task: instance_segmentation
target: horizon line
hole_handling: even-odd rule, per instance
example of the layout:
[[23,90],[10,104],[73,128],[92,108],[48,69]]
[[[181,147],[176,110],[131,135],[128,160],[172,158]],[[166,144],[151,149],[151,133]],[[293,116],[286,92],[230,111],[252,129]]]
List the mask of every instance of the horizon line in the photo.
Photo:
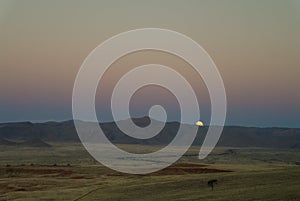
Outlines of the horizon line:
[[[0,122],[0,124],[4,124],[23,123],[39,124],[52,123],[60,123],[72,121],[75,121],[75,119],[66,119],[62,120],[30,120],[10,121],[6,121]],[[300,127],[296,127],[280,126],[261,126],[249,125],[229,124],[224,124],[224,127],[238,127],[257,128],[273,128],[292,129],[300,129]],[[150,118],[149,116],[142,116],[140,117],[134,117],[118,120],[116,121],[125,121],[129,119],[140,119],[147,118],[154,119],[152,120],[163,122],[154,118]],[[177,123],[189,125],[194,125],[196,124],[188,123],[180,123],[179,121],[175,120],[168,120],[164,123]],[[113,123],[117,122],[112,120],[108,120],[106,121],[99,121],[95,123]],[[219,125],[214,125],[204,124],[203,128],[204,127],[215,126],[221,126]],[[80,121],[87,122],[91,122],[93,121],[83,120],[77,120]]]

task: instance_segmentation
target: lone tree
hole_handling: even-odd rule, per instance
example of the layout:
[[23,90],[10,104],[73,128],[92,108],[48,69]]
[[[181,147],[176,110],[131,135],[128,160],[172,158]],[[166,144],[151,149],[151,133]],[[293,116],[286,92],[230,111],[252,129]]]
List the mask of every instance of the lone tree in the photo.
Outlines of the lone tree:
[[207,184],[209,185],[207,186],[210,186],[213,192],[214,185],[217,184],[218,180],[214,179],[213,180],[209,180]]

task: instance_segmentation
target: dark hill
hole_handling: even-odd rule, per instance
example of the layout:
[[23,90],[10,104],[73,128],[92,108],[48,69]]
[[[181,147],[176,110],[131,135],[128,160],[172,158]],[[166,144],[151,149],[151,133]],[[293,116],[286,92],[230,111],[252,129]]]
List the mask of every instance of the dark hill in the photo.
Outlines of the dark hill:
[[290,148],[296,149],[300,149],[300,143],[296,143]]
[[[250,127],[226,126],[224,129],[220,139],[219,138],[218,146],[242,147],[255,147],[278,148],[287,148],[300,149],[300,129],[292,128],[262,128]],[[43,147],[44,146],[51,146],[44,142],[80,142],[79,138],[76,132],[73,121],[65,121],[63,122],[57,122],[35,123],[28,122],[10,123],[4,123],[0,124],[0,146],[1,144],[1,139],[5,141],[26,141],[25,145],[31,146],[36,145]],[[114,143],[125,144],[138,144],[161,145],[165,145],[172,141],[180,125],[178,122],[168,122],[160,133],[151,139],[143,140],[132,138],[121,132],[114,122],[109,122],[99,124],[109,140],[110,140]],[[207,127],[200,127],[198,130],[197,136],[194,142],[194,145],[201,145],[208,129]],[[148,126],[150,119],[146,117],[133,119],[133,121],[140,126]],[[190,130],[194,125],[185,125]]]
[[11,146],[17,145],[17,143],[15,142],[10,141],[2,138],[0,138],[0,145]]
[[18,146],[22,146],[35,147],[46,147],[44,148],[52,147],[51,145],[45,142],[40,139],[36,138],[28,140],[27,141],[18,143]]

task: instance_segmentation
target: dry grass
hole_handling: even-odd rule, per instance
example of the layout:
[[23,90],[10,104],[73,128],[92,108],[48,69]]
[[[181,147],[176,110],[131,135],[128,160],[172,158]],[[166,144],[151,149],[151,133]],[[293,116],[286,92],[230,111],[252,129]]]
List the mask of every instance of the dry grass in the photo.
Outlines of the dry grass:
[[[217,148],[211,156],[205,160],[206,164],[200,164],[196,156],[198,149],[194,147],[175,165],[145,176],[120,174],[98,164],[86,153],[82,147],[74,144],[67,145],[57,144],[52,148],[44,150],[19,148],[17,149],[1,147],[0,157],[2,164],[0,168],[0,200],[102,200],[106,201],[123,200],[208,200],[216,201],[239,200],[287,200],[297,201],[300,196],[300,166],[295,164],[299,162],[299,153],[291,150],[282,150],[278,151],[262,149],[235,149],[231,151],[227,148]],[[218,184],[213,192],[207,185],[207,181],[211,179],[218,179]],[[150,151],[152,147],[145,147],[146,151]],[[129,145],[128,149],[138,149]],[[275,156],[280,161],[274,162]]]

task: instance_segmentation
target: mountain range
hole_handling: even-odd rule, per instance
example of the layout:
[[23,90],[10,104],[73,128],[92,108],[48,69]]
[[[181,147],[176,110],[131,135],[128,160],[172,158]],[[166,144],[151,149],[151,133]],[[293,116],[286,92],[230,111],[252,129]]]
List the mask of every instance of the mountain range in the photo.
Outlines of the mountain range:
[[[76,131],[73,120],[57,122],[34,123],[30,122],[0,123],[0,145],[4,145],[11,146],[16,145],[49,147],[47,142],[80,142],[79,138]],[[300,128],[262,128],[252,127],[230,126],[225,126],[217,146],[236,147],[259,147],[270,148],[293,149],[300,149]],[[118,144],[133,144],[156,145],[165,145],[171,142],[176,135],[176,133],[180,125],[178,122],[167,122],[159,134],[149,139],[144,140],[133,138],[123,133],[117,126],[115,122],[108,122],[99,124],[108,139],[112,142]],[[193,145],[201,145],[208,129],[207,125],[198,128],[197,136],[194,141]],[[141,118],[131,119],[139,126],[147,126],[150,122],[150,117],[143,117]],[[191,128],[195,125],[184,125]]]

